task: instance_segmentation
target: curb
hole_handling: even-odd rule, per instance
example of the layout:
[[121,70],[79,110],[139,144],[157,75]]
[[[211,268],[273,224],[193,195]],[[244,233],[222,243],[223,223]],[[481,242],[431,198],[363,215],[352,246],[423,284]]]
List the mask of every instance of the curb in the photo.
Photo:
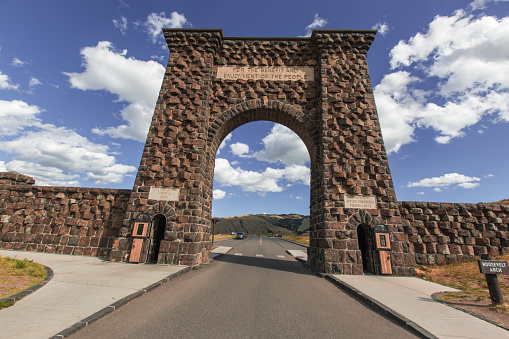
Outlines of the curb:
[[49,339],[58,339],[67,337],[75,333],[81,329],[105,316],[110,313],[126,304],[135,299],[145,294],[182,275],[192,270],[192,267],[187,267],[183,269],[164,278],[153,284],[152,284],[145,288],[125,297],[89,316],[85,318],[73,325],[54,335]]
[[278,238],[288,242],[298,245],[308,248],[310,246],[302,243],[297,242],[281,237],[282,238]]
[[508,326],[498,323],[483,316],[474,312],[458,307],[453,304],[448,303],[440,299],[439,296],[443,294],[450,293],[452,292],[436,292],[431,295],[432,299],[443,304],[463,312],[478,318],[501,328],[509,331],[509,326]]
[[421,338],[437,339],[437,337],[428,331],[418,325],[409,319],[400,314],[376,300],[361,292],[352,286],[338,279],[331,275],[323,275],[323,277],[348,294],[364,303],[367,306],[371,308],[376,312],[384,316],[396,324],[402,327],[411,333]]
[[43,281],[33,286],[14,295],[4,298],[0,299],[0,303],[6,301],[10,302],[14,302],[14,303],[34,292],[45,285],[52,279],[54,275],[53,270],[49,267],[42,265],[45,268],[46,272],[46,276]]
[[[215,260],[215,259],[220,257],[228,253],[233,247],[231,247],[227,252],[223,253],[212,253],[211,251],[211,260]],[[215,256],[212,256],[213,255]]]

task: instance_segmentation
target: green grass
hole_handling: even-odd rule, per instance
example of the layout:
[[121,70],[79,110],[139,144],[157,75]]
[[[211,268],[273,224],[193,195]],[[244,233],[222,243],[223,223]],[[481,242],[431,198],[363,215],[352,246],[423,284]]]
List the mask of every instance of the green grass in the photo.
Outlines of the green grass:
[[[43,281],[46,276],[46,269],[40,264],[36,263],[31,260],[23,259],[23,260],[7,257],[0,256],[0,299],[14,295],[35,285]],[[0,304],[0,309],[7,307],[12,306],[13,302],[4,302]]]

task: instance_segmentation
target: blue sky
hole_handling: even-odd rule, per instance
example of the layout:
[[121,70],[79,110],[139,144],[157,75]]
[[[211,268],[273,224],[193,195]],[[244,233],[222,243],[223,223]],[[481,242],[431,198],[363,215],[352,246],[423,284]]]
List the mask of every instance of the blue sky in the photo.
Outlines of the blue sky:
[[[509,1],[480,0],[308,1],[88,1],[43,1],[5,0],[0,6],[0,171],[15,171],[35,177],[37,185],[132,188],[168,55],[160,29],[166,27],[221,28],[226,36],[307,36],[312,29],[378,29],[378,34],[368,54],[369,68],[398,201],[488,202],[509,198],[508,159],[507,151],[509,123]],[[290,130],[268,122],[256,122],[239,127],[226,139],[217,155],[214,188],[213,214],[220,217],[256,213],[309,213],[309,158],[301,142]]]

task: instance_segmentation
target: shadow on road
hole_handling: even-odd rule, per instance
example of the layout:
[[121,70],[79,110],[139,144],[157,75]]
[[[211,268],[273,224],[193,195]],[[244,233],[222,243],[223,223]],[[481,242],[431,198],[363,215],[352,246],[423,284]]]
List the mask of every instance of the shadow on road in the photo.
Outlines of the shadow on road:
[[296,261],[282,260],[266,258],[257,257],[241,256],[232,255],[228,254],[224,254],[214,259],[215,261],[231,263],[232,264],[242,265],[274,270],[284,271],[299,274],[310,275],[314,275],[314,273],[307,269],[300,263]]

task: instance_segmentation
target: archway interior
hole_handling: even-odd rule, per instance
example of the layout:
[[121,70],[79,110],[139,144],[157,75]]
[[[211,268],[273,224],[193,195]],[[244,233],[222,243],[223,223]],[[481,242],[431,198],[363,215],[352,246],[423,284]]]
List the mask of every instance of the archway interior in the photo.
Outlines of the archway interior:
[[161,240],[165,239],[164,238],[166,227],[166,218],[163,214],[159,214],[153,217],[151,228],[150,241],[150,245],[148,259],[148,263],[157,263],[160,250]]
[[365,224],[360,224],[357,228],[357,233],[359,249],[361,251],[363,268],[364,273],[376,274],[375,262],[373,254],[374,250],[373,235],[371,230],[369,226]]
[[[284,228],[274,228],[274,233],[278,234],[282,233],[307,236],[309,241],[310,178],[311,174],[309,153],[307,147],[299,136],[287,127],[270,121],[261,120],[241,125],[225,135],[216,153],[213,179],[213,206],[212,215],[217,218],[242,216],[247,214],[260,215],[260,220],[252,222],[261,223],[266,222],[270,215],[290,214],[285,217],[289,219],[291,224],[286,233]],[[241,231],[245,228],[240,220],[230,220],[228,231]],[[261,233],[267,235],[263,228],[254,226],[253,234]],[[293,218],[291,214],[301,215],[306,217],[299,221],[297,217]],[[226,231],[222,228],[216,226],[215,234]]]

